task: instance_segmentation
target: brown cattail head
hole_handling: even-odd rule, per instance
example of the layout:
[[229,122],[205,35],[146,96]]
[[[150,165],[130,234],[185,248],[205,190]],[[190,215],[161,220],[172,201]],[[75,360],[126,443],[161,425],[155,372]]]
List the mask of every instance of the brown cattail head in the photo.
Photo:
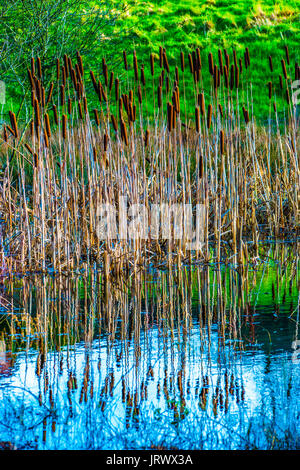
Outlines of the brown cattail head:
[[221,155],[223,155],[225,151],[225,137],[224,132],[222,129],[220,132],[220,151]]
[[283,80],[281,75],[279,75],[279,84],[282,91],[283,89]]
[[106,152],[108,148],[108,135],[106,132],[104,135],[103,143],[104,151]]
[[249,49],[250,48],[246,47],[246,55],[247,59],[248,67],[250,66],[250,56]]
[[209,72],[212,76],[214,73],[214,67],[213,56],[211,52],[210,52],[208,56]]
[[150,55],[150,66],[152,78],[154,75],[154,55],[152,52]]
[[181,69],[183,73],[185,69],[185,62],[184,55],[183,51],[180,52],[180,55]]
[[56,105],[53,105],[53,113],[55,124],[58,125],[58,114]]
[[159,60],[160,68],[164,67],[163,66],[163,49],[161,45],[159,48]]
[[111,92],[114,82],[114,72],[112,71],[110,75],[109,86],[109,92]]
[[272,57],[270,54],[268,60],[269,58],[269,67],[271,72],[273,72],[273,64]]
[[221,116],[222,119],[223,117],[223,108],[221,104],[219,102],[218,109],[219,107],[219,112]]
[[212,106],[210,103],[208,106],[207,121],[207,127],[209,130],[211,126],[212,116]]
[[158,104],[158,108],[161,108],[162,104],[162,87],[160,86],[158,86],[157,93]]
[[250,120],[249,117],[248,109],[247,111],[243,105],[243,109],[242,107],[243,111],[244,118],[246,125],[249,123]]
[[111,119],[113,127],[115,132],[117,133],[118,128],[117,121],[114,115],[111,115]]
[[195,111],[195,116],[196,132],[199,133],[200,131],[200,110],[198,106],[196,106]]
[[126,71],[128,71],[128,64],[126,51],[124,49],[123,54],[124,66]]
[[18,129],[16,117],[14,112],[9,111],[10,120],[11,124],[11,126],[14,132],[15,138],[18,138]]
[[150,133],[149,129],[146,129],[144,136],[144,144],[146,148],[148,147],[149,143],[149,139]]
[[164,68],[169,75],[170,71],[170,70],[167,57],[165,48],[163,51],[163,62]]
[[198,96],[198,104],[200,108],[201,114],[203,117],[205,114],[205,104],[204,93],[200,93]]
[[57,81],[59,80],[60,76],[60,61],[58,57],[56,60],[56,75]]
[[283,74],[284,77],[287,81],[287,74],[286,65],[284,59],[281,59],[281,62]]
[[48,138],[52,137],[51,136],[51,131],[49,115],[46,113],[45,112],[44,120],[45,124],[45,128]]
[[115,80],[115,99],[117,103],[119,99],[119,80],[117,77]]
[[67,137],[67,117],[64,113],[62,116],[62,131],[63,139],[65,140]]
[[138,64],[137,59],[136,52],[134,49],[133,56],[133,62],[134,70],[135,80],[138,81]]
[[54,86],[54,82],[51,82],[48,93],[46,103],[47,106],[51,100]]
[[285,52],[286,56],[287,64],[290,65],[290,63],[289,50],[287,45],[285,45],[284,48],[285,48]]
[[272,83],[270,80],[268,83],[268,94],[270,101],[272,97]]
[[98,126],[100,125],[100,121],[98,111],[99,110],[95,109],[93,111],[96,124]]
[[121,128],[121,137],[126,146],[128,146],[128,138],[127,129],[125,123],[123,119],[122,118],[120,122]]

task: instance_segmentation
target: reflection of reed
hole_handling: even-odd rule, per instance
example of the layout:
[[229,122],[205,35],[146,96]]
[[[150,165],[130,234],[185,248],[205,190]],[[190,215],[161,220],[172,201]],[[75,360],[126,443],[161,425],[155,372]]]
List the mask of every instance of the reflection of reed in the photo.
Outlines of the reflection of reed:
[[[141,408],[155,399],[161,408],[167,410],[175,423],[185,420],[193,399],[198,408],[216,417],[226,415],[233,404],[238,407],[245,401],[245,387],[235,365],[247,345],[256,342],[256,331],[253,319],[257,296],[263,283],[269,284],[273,304],[292,302],[292,291],[297,285],[296,260],[290,260],[284,275],[280,266],[272,271],[265,265],[253,272],[215,267],[161,271],[153,273],[135,272],[127,278],[106,276],[96,271],[73,278],[37,276],[21,280],[17,290],[12,284],[7,283],[7,296],[18,301],[18,309],[5,317],[2,343],[9,351],[37,349],[35,373],[39,384],[39,401],[54,411],[62,385],[67,398],[69,413],[72,417],[78,404],[96,406],[106,414],[116,399],[124,408],[126,427],[138,426]],[[84,363],[76,364],[77,352],[84,346]],[[57,427],[56,418],[50,422],[53,433]],[[46,441],[48,425],[45,420],[43,435]],[[96,362],[94,349],[98,341],[99,345]],[[290,254],[286,249],[285,258]],[[189,367],[196,362],[197,367]],[[195,333],[198,339],[195,344]]]

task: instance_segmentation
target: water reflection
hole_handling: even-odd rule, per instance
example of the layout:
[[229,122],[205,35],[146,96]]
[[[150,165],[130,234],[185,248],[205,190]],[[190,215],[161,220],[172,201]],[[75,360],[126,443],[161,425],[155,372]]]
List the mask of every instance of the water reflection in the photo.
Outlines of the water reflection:
[[98,271],[91,270],[87,276],[62,277],[38,276],[7,284],[5,291],[13,310],[3,312],[0,321],[0,441],[8,441],[18,448],[62,449],[67,448],[189,448],[299,448],[299,364],[293,362],[291,345],[298,337],[299,310],[297,264],[290,260],[285,266],[268,264],[241,272],[231,268],[202,267],[170,271],[136,272],[126,278],[104,279]]

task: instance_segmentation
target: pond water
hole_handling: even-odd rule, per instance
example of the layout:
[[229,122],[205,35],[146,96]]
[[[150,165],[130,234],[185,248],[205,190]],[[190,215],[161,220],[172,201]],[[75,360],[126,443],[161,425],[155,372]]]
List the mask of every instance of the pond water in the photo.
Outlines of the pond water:
[[298,261],[283,254],[279,261],[265,260],[242,271],[230,266],[198,267],[134,273],[125,279],[104,280],[97,270],[71,277],[37,276],[4,282],[1,288],[0,343],[0,441],[19,449],[253,449],[300,448],[300,394],[299,292]]

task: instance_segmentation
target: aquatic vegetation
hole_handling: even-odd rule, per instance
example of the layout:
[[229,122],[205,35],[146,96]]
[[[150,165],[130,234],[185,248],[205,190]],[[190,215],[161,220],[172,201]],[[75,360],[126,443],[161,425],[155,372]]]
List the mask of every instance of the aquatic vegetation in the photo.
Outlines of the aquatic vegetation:
[[[232,56],[226,49],[218,51],[217,57],[210,53],[206,65],[198,47],[187,55],[181,53],[175,68],[170,66],[166,49],[160,46],[158,62],[152,53],[148,63],[152,93],[148,92],[145,71],[147,65],[139,63],[137,51],[130,58],[124,50],[123,57],[126,79],[121,81],[102,58],[101,73],[89,70],[89,79],[84,72],[83,58],[77,53],[76,61],[65,55],[62,63],[58,58],[52,83],[44,83],[42,60],[32,58],[28,73],[31,92],[31,118],[25,125],[12,110],[9,115],[10,122],[3,125],[1,136],[2,175],[0,201],[2,241],[2,271],[6,273],[42,270],[73,271],[95,262],[102,265],[107,273],[152,265],[230,260],[242,264],[258,257],[259,240],[296,240],[299,220],[299,183],[297,113],[293,97],[292,76],[299,77],[299,65],[293,63],[287,46],[281,61],[282,72],[279,83],[275,85],[272,57],[267,58],[271,77],[262,98],[269,103],[269,123],[261,127],[256,122],[252,98],[251,59],[248,46],[241,54],[234,50]],[[164,204],[170,209],[178,204],[204,207],[203,245],[193,250],[189,248],[186,223],[180,235],[166,239],[160,228],[156,238],[147,230],[146,235],[131,239],[118,233],[113,237],[99,236],[99,208],[108,203],[120,212],[121,198],[126,198],[126,206],[141,205],[149,211],[156,204]],[[99,106],[90,110],[88,98],[96,95]],[[203,87],[203,76],[209,77],[210,89]],[[171,218],[170,223],[175,232],[175,222]]]

